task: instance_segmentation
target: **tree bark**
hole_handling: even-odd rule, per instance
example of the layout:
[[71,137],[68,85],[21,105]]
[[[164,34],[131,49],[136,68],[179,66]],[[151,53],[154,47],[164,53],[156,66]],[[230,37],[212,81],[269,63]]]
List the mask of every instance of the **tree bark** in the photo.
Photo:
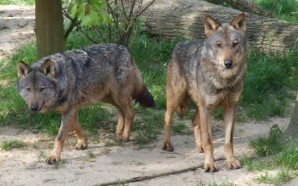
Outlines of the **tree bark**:
[[62,10],[62,4],[61,0],[35,0],[35,4],[36,26],[35,31],[36,35],[37,47],[37,58],[39,59],[45,56],[55,53],[64,51],[64,42],[65,44],[64,37],[63,17]]
[[297,95],[295,103],[295,107],[294,111],[292,115],[292,117],[286,131],[285,132],[284,136],[287,137],[289,137],[290,136],[294,138],[298,138],[298,92],[297,90]]
[[[221,22],[229,22],[232,18],[240,13],[240,11],[198,0],[171,0],[170,4],[168,0],[157,0],[147,10],[142,17],[145,24],[145,31],[149,32],[150,34],[163,36],[167,38],[171,38],[177,36],[186,39],[200,39],[204,38],[204,29],[203,22],[205,15],[210,15]],[[265,52],[285,54],[291,49],[295,49],[295,43],[298,37],[298,24],[292,24],[277,20],[277,19],[259,16],[252,14],[247,14],[247,33],[252,47]]]
[[252,13],[263,16],[272,16],[270,12],[266,10],[265,10],[256,4],[254,3],[250,0],[207,0],[208,2],[221,5],[224,2],[228,3],[228,5],[230,5],[234,8],[243,11],[243,12]]

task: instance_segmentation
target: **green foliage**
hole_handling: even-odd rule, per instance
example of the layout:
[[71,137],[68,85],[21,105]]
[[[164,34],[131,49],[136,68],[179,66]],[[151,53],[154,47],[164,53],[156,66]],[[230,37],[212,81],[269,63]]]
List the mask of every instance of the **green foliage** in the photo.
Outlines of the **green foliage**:
[[298,170],[298,148],[294,146],[293,147],[287,148],[280,153],[275,159],[276,163],[283,167],[290,169]]
[[276,1],[278,2],[275,8],[274,8],[275,1],[261,0],[253,0],[253,1],[269,11],[271,11],[274,7],[273,13],[274,16],[279,18],[280,19],[293,22],[298,22],[298,1],[296,0],[286,0]]
[[0,3],[2,5],[34,5],[35,1],[36,0],[1,0]]
[[171,54],[174,47],[178,41],[177,37],[168,42],[161,38],[150,38],[145,34],[136,34],[131,40],[130,50],[137,64],[140,69],[145,83],[151,92],[154,98],[156,105],[155,105],[157,109],[164,109],[166,102],[165,96],[166,76],[166,66]]
[[288,92],[289,88],[293,88],[298,86],[297,76],[295,76],[295,70],[298,66],[298,63],[296,62],[294,54],[290,54],[286,57],[282,57],[265,55],[250,52],[248,59],[248,69],[244,78],[244,90],[242,94],[242,98],[239,106],[245,107],[245,111],[247,116],[251,118],[255,118],[257,120],[263,120],[270,116],[284,116],[287,105],[286,99],[290,96]]
[[1,142],[0,147],[1,149],[6,150],[6,151],[11,150],[15,148],[17,148],[17,149],[26,147],[26,143],[23,142],[19,140],[5,140]]
[[186,133],[188,128],[184,122],[182,123],[181,123],[175,122],[177,123],[173,123],[172,128],[172,130],[176,133],[180,133],[181,134]]
[[283,149],[283,145],[281,142],[281,138],[282,132],[279,128],[278,125],[273,125],[270,130],[269,135],[268,137],[261,137],[257,139],[250,142],[250,144],[256,151],[257,155],[262,156],[262,157],[275,154],[279,152]]
[[106,5],[106,1],[104,0],[72,0],[70,6],[69,10],[70,14],[73,18],[77,17],[79,21],[80,21],[82,26],[91,26],[108,24],[110,21],[109,15],[106,13],[105,9]]

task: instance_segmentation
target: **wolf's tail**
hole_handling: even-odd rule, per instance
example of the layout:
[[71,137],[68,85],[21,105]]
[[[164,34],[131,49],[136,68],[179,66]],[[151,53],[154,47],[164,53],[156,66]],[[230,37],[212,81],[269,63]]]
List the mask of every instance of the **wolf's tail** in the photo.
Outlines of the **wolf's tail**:
[[145,85],[143,85],[142,90],[133,97],[136,101],[137,102],[142,106],[151,108],[155,106],[154,100],[152,95],[149,91]]
[[133,99],[137,102],[142,106],[151,108],[155,106],[154,100],[152,95],[144,84],[143,80],[140,73],[138,69],[136,67],[135,74],[135,79],[136,77],[135,85],[135,89],[133,97]]

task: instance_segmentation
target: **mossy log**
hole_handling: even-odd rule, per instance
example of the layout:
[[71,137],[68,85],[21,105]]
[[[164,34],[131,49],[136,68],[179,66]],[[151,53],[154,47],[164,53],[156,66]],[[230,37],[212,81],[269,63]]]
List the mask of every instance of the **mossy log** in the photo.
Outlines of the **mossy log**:
[[[186,39],[199,39],[204,38],[204,29],[203,22],[205,15],[209,15],[215,18],[221,22],[228,22],[241,11],[229,8],[199,0],[156,0],[144,13],[142,16],[145,24],[145,31],[153,35],[160,35],[166,38],[172,38],[176,36]],[[247,17],[247,33],[252,47],[265,52],[283,54],[287,54],[290,49],[296,49],[296,45],[298,38],[298,24],[289,23],[272,18],[260,16],[254,14],[246,13]],[[149,0],[144,0],[145,2]]]

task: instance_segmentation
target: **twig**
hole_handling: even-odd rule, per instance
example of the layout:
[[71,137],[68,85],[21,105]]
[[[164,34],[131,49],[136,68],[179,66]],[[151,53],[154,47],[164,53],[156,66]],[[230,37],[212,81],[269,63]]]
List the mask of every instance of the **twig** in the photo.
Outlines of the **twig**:
[[71,24],[70,25],[64,34],[64,38],[66,41],[69,35],[73,30],[74,28],[80,24],[80,22],[79,22],[77,17],[73,18],[70,16],[65,8],[62,8],[63,15],[71,21]]
[[129,18],[133,17],[132,16],[135,5],[136,0],[133,0],[131,3],[131,7],[129,15]]
[[144,8],[137,13],[136,16],[137,18],[139,16],[152,5],[155,1],[155,0],[150,1],[152,2],[146,3],[148,4],[144,7],[146,8]]
[[273,11],[274,11],[279,1],[280,0],[275,0],[274,4],[271,10],[268,14],[267,16],[272,16],[273,15]]
[[80,23],[81,22],[77,21],[77,17],[73,19],[71,19],[71,24],[70,25],[64,34],[64,38],[66,41],[69,35],[73,30],[74,28],[80,24]]
[[124,18],[125,16],[125,21],[128,22],[128,18],[126,13],[123,0],[120,0],[123,14]]
[[104,43],[106,43],[106,41],[103,36],[99,28],[97,27],[99,26],[95,26],[93,27],[95,31],[97,34],[98,36],[99,34],[99,36]]
[[[199,168],[203,168],[204,164],[205,163],[200,163],[199,165],[195,166],[188,167],[183,169],[177,170],[161,173],[156,174],[152,175],[147,175],[138,177],[130,178],[132,179],[121,180],[120,182],[126,183],[130,183],[143,181],[150,180],[156,178],[163,177],[171,175],[184,173],[186,172],[193,171]],[[100,184],[96,185],[98,186],[106,186],[115,185],[119,185],[119,179],[118,181],[114,181]],[[216,160],[216,161],[220,161],[226,159],[222,157],[217,159]]]
[[94,38],[91,37],[82,30],[80,26],[77,26],[77,27],[80,31],[81,32],[82,32],[85,37],[95,44],[99,43],[98,42],[92,39]]
[[107,1],[108,12],[112,15],[113,21],[115,25],[116,29],[117,32],[119,37],[120,37],[121,33],[120,32],[119,25],[119,21],[118,16],[116,16],[114,11],[111,6],[109,1]]

